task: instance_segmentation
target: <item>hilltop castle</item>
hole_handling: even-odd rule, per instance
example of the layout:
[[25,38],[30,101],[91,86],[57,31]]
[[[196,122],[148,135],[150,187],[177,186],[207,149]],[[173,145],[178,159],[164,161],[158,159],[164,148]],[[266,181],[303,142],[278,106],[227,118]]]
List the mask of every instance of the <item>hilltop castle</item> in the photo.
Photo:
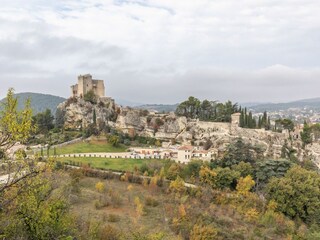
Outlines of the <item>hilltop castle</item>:
[[87,93],[90,91],[93,91],[96,96],[101,97],[105,97],[105,90],[104,81],[102,80],[98,80],[92,79],[92,75],[88,74],[84,74],[86,75],[82,75],[78,76],[78,84],[73,85],[71,86],[72,96],[75,97],[82,97]]

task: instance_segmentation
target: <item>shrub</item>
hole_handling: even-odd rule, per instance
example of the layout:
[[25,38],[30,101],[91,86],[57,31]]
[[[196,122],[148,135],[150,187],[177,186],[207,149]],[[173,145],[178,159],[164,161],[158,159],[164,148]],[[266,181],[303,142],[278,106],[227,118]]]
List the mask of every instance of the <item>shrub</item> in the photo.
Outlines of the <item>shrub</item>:
[[67,107],[74,103],[77,103],[77,98],[75,97],[69,97],[71,98],[67,99],[66,106],[64,107]]
[[240,195],[247,195],[252,188],[255,184],[255,182],[250,175],[244,178],[242,177],[239,179],[237,184],[236,189]]
[[178,164],[174,163],[169,167],[169,168],[166,175],[167,179],[171,180],[175,180],[179,174],[181,170],[180,166]]
[[116,240],[120,239],[121,235],[121,232],[117,229],[109,225],[100,228],[98,239],[112,240]]
[[97,97],[92,90],[88,91],[84,96],[84,100],[93,104],[96,104],[97,102]]
[[136,210],[138,217],[140,217],[146,214],[143,204],[142,204],[140,199],[139,197],[135,197],[134,202],[136,206]]
[[113,214],[109,214],[108,217],[108,222],[119,222],[120,221],[120,217],[117,215]]
[[240,173],[233,170],[230,170],[230,168],[220,168],[214,169],[212,170],[207,167],[201,167],[200,174],[200,180],[202,183],[210,185],[213,189],[222,189],[229,188],[234,189],[236,184],[236,180],[240,177]]
[[145,199],[145,205],[148,206],[155,207],[159,205],[159,202],[154,198],[150,196],[147,196]]
[[262,224],[269,229],[274,229],[275,233],[278,234],[284,235],[291,234],[293,233],[295,229],[295,225],[294,222],[288,219],[281,213],[274,212],[273,210],[267,210],[261,217],[259,223]]
[[105,207],[109,206],[109,203],[105,197],[100,197],[99,200],[94,201],[94,205],[97,210],[101,209]]
[[173,192],[180,193],[184,193],[186,191],[185,182],[178,176],[175,181],[173,181],[170,183],[169,190]]
[[101,193],[105,192],[106,188],[105,184],[103,182],[99,182],[97,183],[96,183],[95,187],[98,192]]
[[254,222],[258,219],[259,215],[259,212],[254,208],[250,209],[245,213],[245,219],[250,222]]
[[110,194],[111,203],[114,208],[117,208],[121,206],[122,202],[122,201],[121,197],[119,193],[114,191],[111,191]]
[[218,231],[217,229],[210,225],[206,226],[199,225],[195,224],[190,234],[190,240],[213,240],[217,239]]

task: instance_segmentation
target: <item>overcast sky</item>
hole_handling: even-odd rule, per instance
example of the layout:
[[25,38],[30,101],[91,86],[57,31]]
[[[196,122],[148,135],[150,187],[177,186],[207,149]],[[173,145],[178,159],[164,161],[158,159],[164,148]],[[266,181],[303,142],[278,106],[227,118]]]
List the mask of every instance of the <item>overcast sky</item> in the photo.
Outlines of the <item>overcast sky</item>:
[[17,92],[39,92],[68,97],[70,93],[70,85],[76,83],[78,74],[91,73],[94,78],[105,80],[107,95],[117,99],[122,99],[144,103],[172,103],[179,102],[191,95],[201,98],[224,101],[228,99],[237,102],[279,102],[320,96],[320,0],[150,0],[1,0],[0,11],[0,97],[4,96],[9,87],[14,87]]

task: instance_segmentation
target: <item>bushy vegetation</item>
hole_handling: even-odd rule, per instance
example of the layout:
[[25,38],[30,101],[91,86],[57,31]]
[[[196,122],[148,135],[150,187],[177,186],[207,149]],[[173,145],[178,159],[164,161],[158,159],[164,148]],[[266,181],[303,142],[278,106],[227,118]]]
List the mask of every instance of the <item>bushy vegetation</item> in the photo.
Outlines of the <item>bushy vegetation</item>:
[[226,122],[231,122],[231,115],[234,113],[239,112],[239,108],[238,108],[237,104],[233,104],[230,100],[225,103],[219,103],[215,101],[211,101],[207,100],[201,101],[194,97],[190,96],[187,100],[179,104],[176,110],[176,114],[179,116],[183,116],[194,119],[198,118],[203,121]]
[[89,102],[93,104],[96,104],[97,102],[97,97],[94,92],[95,91],[91,90],[87,92],[84,96],[84,100]]

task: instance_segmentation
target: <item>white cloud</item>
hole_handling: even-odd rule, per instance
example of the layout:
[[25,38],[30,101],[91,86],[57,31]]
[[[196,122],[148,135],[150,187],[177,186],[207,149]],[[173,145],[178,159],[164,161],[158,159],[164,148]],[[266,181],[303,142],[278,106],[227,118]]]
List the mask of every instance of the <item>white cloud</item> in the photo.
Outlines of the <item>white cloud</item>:
[[[108,0],[55,1],[51,0],[2,0],[0,8],[0,68],[3,77],[10,80],[2,80],[0,96],[4,95],[7,88],[13,85],[18,91],[35,90],[65,96],[69,95],[69,85],[76,81],[77,74],[89,72],[98,78],[104,78],[107,82],[107,92],[114,97],[144,102],[176,102],[189,95],[195,95],[201,98],[230,99],[241,101],[280,101],[317,96],[314,85],[318,87],[319,71],[318,57],[320,53],[319,45],[320,31],[320,2],[316,0],[285,0],[281,1],[269,0],[221,0],[217,1],[205,0],[198,1],[190,0],[179,1],[169,0]],[[305,90],[301,91],[301,85]]]

